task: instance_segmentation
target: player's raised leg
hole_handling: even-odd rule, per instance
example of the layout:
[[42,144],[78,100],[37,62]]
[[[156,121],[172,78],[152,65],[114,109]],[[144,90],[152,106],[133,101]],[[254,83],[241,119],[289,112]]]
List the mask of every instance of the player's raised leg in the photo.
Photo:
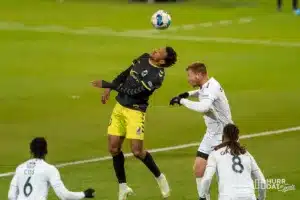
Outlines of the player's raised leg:
[[143,162],[152,173],[155,177],[160,188],[163,198],[166,198],[170,196],[170,188],[167,180],[164,174],[162,173],[161,172],[159,168],[155,162],[152,156],[149,152],[145,151],[143,147],[143,142],[142,140],[132,139],[131,142],[131,148],[133,155]]

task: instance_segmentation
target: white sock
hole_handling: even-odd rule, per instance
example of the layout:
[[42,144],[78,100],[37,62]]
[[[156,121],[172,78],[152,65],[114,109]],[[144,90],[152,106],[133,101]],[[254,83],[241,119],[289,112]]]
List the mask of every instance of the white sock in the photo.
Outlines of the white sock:
[[206,200],[210,200],[210,194],[206,194]]
[[119,189],[122,190],[126,189],[128,187],[127,184],[128,183],[120,183],[119,185]]
[[198,177],[196,179],[197,189],[198,193],[198,197],[200,197],[200,193],[201,183],[202,178]]
[[[197,189],[199,198],[200,197],[200,193],[201,183],[202,178],[198,177],[196,179]],[[206,200],[210,200],[210,194],[206,194]]]
[[162,180],[164,177],[165,176],[161,173],[159,177],[155,178],[158,180]]

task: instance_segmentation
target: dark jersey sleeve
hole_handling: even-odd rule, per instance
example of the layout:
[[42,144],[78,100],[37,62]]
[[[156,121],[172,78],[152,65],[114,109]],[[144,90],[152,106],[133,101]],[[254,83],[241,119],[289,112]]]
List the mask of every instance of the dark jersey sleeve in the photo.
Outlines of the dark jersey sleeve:
[[128,75],[129,77],[130,72],[132,68],[138,61],[140,59],[143,57],[149,56],[150,55],[146,53],[142,55],[136,59],[133,60],[131,65],[124,71],[117,76],[112,82],[114,85],[119,85],[117,86],[121,85],[126,79]]

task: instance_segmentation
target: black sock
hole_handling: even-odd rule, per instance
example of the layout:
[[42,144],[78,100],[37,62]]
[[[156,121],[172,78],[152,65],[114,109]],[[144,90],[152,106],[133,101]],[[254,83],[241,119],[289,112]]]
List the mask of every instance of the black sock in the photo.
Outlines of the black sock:
[[282,0],[277,0],[277,7],[280,8],[282,7]]
[[298,0],[293,0],[293,8],[295,11],[298,7]]
[[113,164],[115,172],[116,175],[119,183],[126,183],[125,167],[124,166],[125,160],[123,152],[121,151],[118,155],[114,156],[113,157]]
[[161,173],[158,167],[152,157],[150,153],[148,152],[146,152],[146,155],[144,159],[140,159],[148,168],[153,174],[157,179],[161,174]]

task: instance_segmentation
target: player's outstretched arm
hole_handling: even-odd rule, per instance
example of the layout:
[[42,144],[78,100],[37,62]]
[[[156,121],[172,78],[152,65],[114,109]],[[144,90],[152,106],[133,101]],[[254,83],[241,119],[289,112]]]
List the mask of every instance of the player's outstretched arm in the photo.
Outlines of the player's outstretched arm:
[[169,105],[173,105],[172,106],[176,104],[182,105],[180,104],[180,100],[184,98],[185,100],[185,98],[198,96],[198,90],[194,90],[194,91],[185,92],[180,94],[176,96],[171,99]]
[[68,190],[65,186],[62,181],[58,170],[57,170],[54,166],[49,174],[49,181],[55,193],[60,199],[65,200],[79,200],[85,198],[94,198],[95,189],[88,189],[83,192],[72,192]]
[[190,91],[188,92],[189,96],[187,97],[198,97],[199,93],[199,90],[192,90],[194,91]]
[[117,85],[113,83],[108,82],[103,80],[99,80],[97,81],[93,81],[92,83],[95,87],[104,88],[108,88],[124,94],[131,95],[129,96],[137,95],[147,90],[152,90],[151,88],[147,88],[142,84],[141,84],[134,88],[129,88],[125,87],[122,85]]
[[207,164],[204,175],[201,181],[201,187],[199,192],[200,194],[200,198],[206,199],[205,198],[208,193],[209,195],[209,190],[212,179],[216,171],[216,160],[213,153],[209,155],[208,159]]
[[179,104],[183,105],[189,109],[199,112],[204,113],[208,112],[211,108],[213,103],[213,100],[209,99],[203,99],[203,100],[199,102],[193,101],[191,101],[187,99],[180,99],[179,102]]
[[[178,96],[174,98],[170,101],[170,105],[176,105],[174,104],[183,105],[189,109],[199,112],[204,113],[208,112],[212,107],[213,105],[214,100],[217,98],[213,91],[208,92],[209,91],[204,92],[201,98],[203,99],[199,102],[200,101],[191,101],[182,97]],[[198,95],[198,91],[196,89],[195,91],[191,91],[189,92],[189,96],[192,95]]]
[[10,184],[10,186],[8,194],[8,200],[17,200],[19,192],[18,190],[17,183],[17,179],[15,174]]
[[135,88],[128,88],[122,85],[118,85],[102,80],[93,81],[92,84],[94,87],[103,88],[109,88],[118,92],[132,96],[137,95],[145,91],[150,91],[150,92],[160,87],[162,82],[160,78],[157,78],[152,81],[148,81],[140,80],[138,84],[137,84]]
[[94,194],[95,190],[93,189],[88,189],[83,192],[72,192],[67,189],[61,181],[59,184],[59,182],[54,186],[53,187],[55,193],[60,199],[65,200],[79,200],[85,198],[94,198]]
[[185,98],[198,96],[198,90],[193,90],[195,91],[184,92],[180,94],[175,97],[172,98],[171,101],[174,99],[179,97],[180,98]]

